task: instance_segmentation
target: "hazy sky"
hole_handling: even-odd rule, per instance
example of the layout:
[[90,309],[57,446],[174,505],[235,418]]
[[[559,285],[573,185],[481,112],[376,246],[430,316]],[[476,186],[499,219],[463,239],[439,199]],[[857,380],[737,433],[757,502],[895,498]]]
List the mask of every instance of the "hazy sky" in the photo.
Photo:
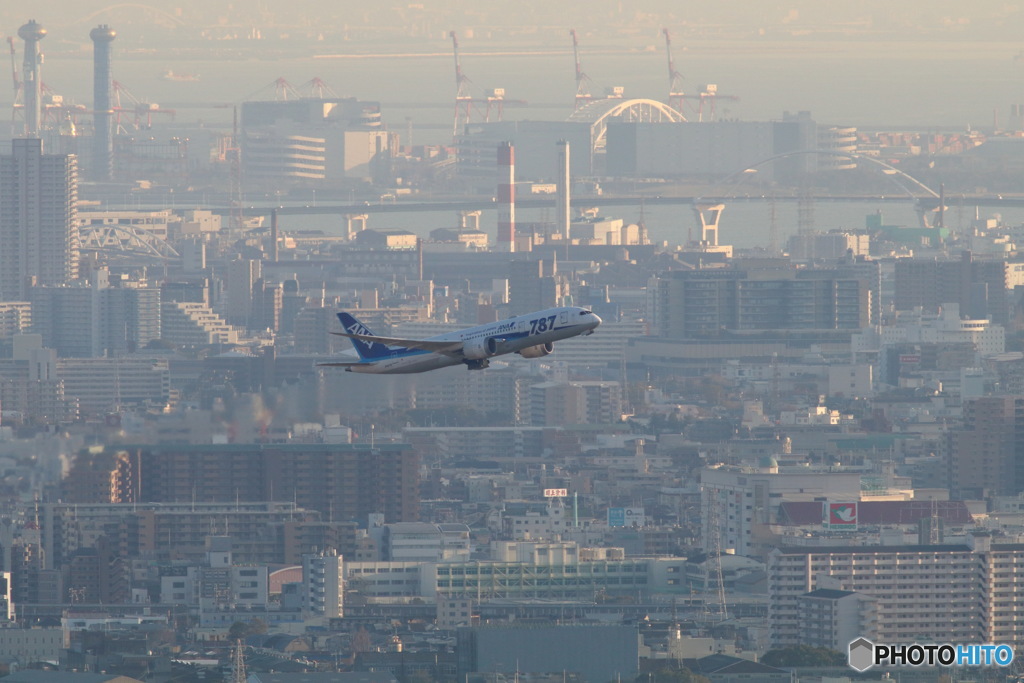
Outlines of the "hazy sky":
[[407,0],[403,2],[352,0],[188,0],[166,3],[121,3],[109,0],[49,0],[27,12],[12,2],[0,5],[0,19],[5,34],[31,17],[56,30],[105,20],[124,24],[135,21],[157,23],[176,33],[190,33],[201,26],[256,25],[268,32],[302,26],[336,31],[365,26],[419,26],[434,35],[448,29],[508,31],[511,35],[552,27],[560,30],[569,25],[599,34],[639,31],[668,24],[677,30],[734,36],[800,37],[810,35],[849,35],[865,37],[994,40],[1017,40],[1024,25],[1024,9],[1020,3],[995,0],[969,3],[958,0],[861,0],[854,2],[831,0],[690,0],[684,3],[675,0],[519,0],[510,3],[487,0]]
[[[753,120],[779,118],[783,111],[810,110],[820,121],[846,125],[985,126],[1024,98],[1024,4],[986,0],[969,4],[959,0],[788,0],[520,0],[514,3],[485,0],[378,0],[185,0],[164,4],[86,0],[46,0],[29,13],[0,3],[0,34],[9,35],[31,17],[47,27],[43,80],[71,102],[91,102],[90,28],[108,22],[116,31],[114,76],[143,99],[179,108],[179,119],[227,117],[225,103],[236,103],[283,76],[296,85],[320,76],[341,95],[384,102],[385,121],[402,128],[408,119],[443,129],[454,90],[448,30],[459,32],[465,70],[478,97],[486,88],[505,87],[509,97],[527,100],[531,107],[507,112],[507,118],[563,119],[571,109],[575,90],[569,28],[578,31],[585,68],[598,94],[604,86],[624,85],[628,96],[664,98],[668,92],[662,27],[671,30],[676,63],[690,94],[706,82],[739,99],[726,104],[728,116]],[[202,75],[197,82],[168,82],[160,77],[167,71]],[[188,109],[215,103],[223,108],[199,114]],[[0,105],[11,100],[9,89],[0,87]]]

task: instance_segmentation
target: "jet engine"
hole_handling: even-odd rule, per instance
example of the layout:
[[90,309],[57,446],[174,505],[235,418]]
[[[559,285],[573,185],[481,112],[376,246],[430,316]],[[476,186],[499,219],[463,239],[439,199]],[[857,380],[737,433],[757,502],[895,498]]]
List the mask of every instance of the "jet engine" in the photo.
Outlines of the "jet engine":
[[492,337],[479,337],[465,341],[463,348],[463,355],[466,359],[477,360],[484,359],[496,355],[498,351],[498,340]]
[[548,342],[543,344],[527,347],[519,351],[518,354],[525,358],[538,358],[546,356],[553,352],[553,343]]

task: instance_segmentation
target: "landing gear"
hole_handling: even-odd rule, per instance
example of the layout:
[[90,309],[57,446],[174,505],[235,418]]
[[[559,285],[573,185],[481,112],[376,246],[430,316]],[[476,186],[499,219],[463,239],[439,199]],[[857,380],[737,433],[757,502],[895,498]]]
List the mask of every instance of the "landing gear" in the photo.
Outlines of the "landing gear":
[[462,361],[467,365],[468,370],[480,370],[488,368],[490,364],[488,359],[477,359],[475,360],[466,360]]

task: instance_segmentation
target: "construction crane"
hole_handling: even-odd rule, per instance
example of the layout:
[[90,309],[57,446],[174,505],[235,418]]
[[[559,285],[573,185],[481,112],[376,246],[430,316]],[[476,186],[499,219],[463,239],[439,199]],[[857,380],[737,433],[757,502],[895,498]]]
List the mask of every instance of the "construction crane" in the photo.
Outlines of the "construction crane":
[[668,73],[669,84],[668,101],[669,106],[674,108],[681,113],[683,113],[685,95],[682,82],[683,78],[681,74],[676,70],[673,59],[670,34],[668,29],[664,27],[663,32],[666,46]]
[[735,101],[739,99],[737,96],[718,94],[717,84],[707,84],[701,86],[697,95],[683,95],[683,99],[697,100],[697,120],[700,122],[704,121],[704,113],[706,107],[708,112],[708,121],[714,121],[716,114],[716,102],[718,99]]
[[337,93],[324,81],[320,77],[315,77],[298,87],[303,90],[308,90],[309,96],[314,99],[324,99],[327,97],[338,97]]
[[[154,114],[170,115],[173,119],[175,110],[161,108],[157,103],[144,102],[136,97],[119,81],[113,80],[112,85],[114,97],[115,127],[119,134],[127,134],[126,130],[122,124],[121,117],[122,113],[129,113],[133,115],[132,127],[136,130],[152,128],[152,118]],[[122,95],[127,102],[122,102]]]
[[21,93],[22,84],[18,76],[16,51],[13,37],[9,35],[6,39],[9,45],[10,53],[13,90],[16,98]]
[[474,111],[483,111],[482,118],[484,122],[490,122],[493,116],[498,121],[502,121],[505,105],[525,105],[526,101],[506,98],[504,88],[495,88],[487,90],[485,99],[475,99],[470,92],[469,87],[471,83],[470,79],[463,73],[457,36],[454,31],[450,31],[449,35],[452,41],[454,58],[456,89],[453,129],[453,138],[457,137],[461,126],[469,123],[472,119]]
[[460,126],[460,121],[464,124],[469,122],[471,115],[473,100],[469,92],[469,80],[462,71],[458,40],[455,31],[450,31],[449,35],[452,41],[454,58],[456,87],[454,120],[453,127],[453,137],[457,136]]
[[575,109],[579,109],[589,103],[594,99],[590,92],[591,80],[582,70],[577,35],[575,29],[571,29],[570,34],[572,38],[573,51],[575,66],[576,96],[575,94]]
[[93,114],[85,105],[75,104],[65,101],[64,97],[48,86],[45,82],[40,82],[40,89],[42,104],[42,115],[44,127],[50,129],[56,129],[63,135],[77,135],[79,116]]
[[23,109],[23,85],[18,75],[16,50],[13,37],[8,35],[7,40],[10,48],[11,70],[13,88],[12,97],[12,110],[11,114],[12,130],[17,120],[18,112]]
[[[273,91],[273,97],[275,101],[284,101],[302,99],[302,96],[296,88],[287,80],[283,77],[279,77],[270,83],[264,86],[244,97],[241,101],[260,101],[267,98],[271,90]],[[311,80],[311,87],[316,87]]]

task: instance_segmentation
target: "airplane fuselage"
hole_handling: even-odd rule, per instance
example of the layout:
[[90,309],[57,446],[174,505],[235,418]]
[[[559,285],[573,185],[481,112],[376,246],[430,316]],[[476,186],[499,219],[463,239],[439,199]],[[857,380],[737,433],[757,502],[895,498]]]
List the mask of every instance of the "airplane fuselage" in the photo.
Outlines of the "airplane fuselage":
[[402,374],[419,373],[446,367],[467,364],[471,369],[487,367],[488,358],[513,353],[530,354],[531,348],[539,349],[531,357],[546,355],[554,342],[576,336],[590,334],[601,322],[601,318],[586,309],[575,307],[557,307],[433,337],[427,341],[461,343],[465,351],[462,355],[447,354],[421,350],[400,348],[392,349],[385,357],[347,367],[346,371],[373,374]]

